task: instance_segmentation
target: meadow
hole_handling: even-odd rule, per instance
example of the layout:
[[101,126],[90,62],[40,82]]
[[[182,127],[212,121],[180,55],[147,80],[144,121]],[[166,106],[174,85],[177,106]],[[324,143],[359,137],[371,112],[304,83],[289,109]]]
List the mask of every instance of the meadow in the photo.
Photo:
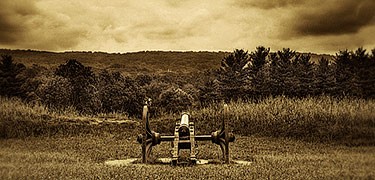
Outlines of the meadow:
[[[260,102],[232,102],[228,104],[229,110],[227,118],[231,131],[236,134],[247,136],[254,135],[258,136],[294,138],[300,140],[319,142],[332,142],[350,145],[375,145],[375,100],[347,99],[337,99],[329,97],[294,99],[283,97],[276,98],[268,98]],[[70,110],[58,112],[49,109],[42,105],[28,104],[16,99],[1,98],[0,123],[1,137],[6,138],[23,138],[31,136],[52,136],[61,134],[63,135],[74,136],[78,134],[100,134],[104,132],[118,134],[122,134],[129,130],[133,132],[141,127],[140,120],[135,117],[129,117],[124,114],[119,113],[91,115],[82,115]],[[193,120],[198,128],[196,132],[201,133],[211,132],[219,128],[220,123],[223,116],[222,111],[223,104],[219,103],[203,108],[189,110]],[[172,134],[175,122],[179,117],[179,113],[165,113],[151,118],[151,124],[155,131],[165,133]]]
[[[139,158],[141,149],[134,136],[126,136],[116,137],[108,134],[97,136],[57,137],[31,137],[24,139],[0,139],[0,179],[373,179],[375,175],[373,170],[375,166],[375,148],[371,146],[352,147],[318,143],[311,143],[284,138],[275,138],[251,136],[240,136],[231,146],[231,158],[235,160],[245,160],[250,161],[251,165],[231,164],[212,164],[189,167],[155,164],[151,165],[135,164],[120,166],[111,166],[103,163],[107,160],[134,158]],[[220,152],[219,148],[210,144],[200,144],[200,158],[211,159],[218,159]],[[163,143],[152,150],[154,155],[160,157],[168,157],[169,144]]]
[[[0,179],[126,179],[233,179],[320,179],[324,178],[343,179],[371,179],[375,177],[373,170],[375,166],[374,128],[375,124],[374,112],[375,104],[374,100],[353,100],[347,99],[339,100],[327,97],[304,99],[270,98],[258,103],[240,102],[233,102],[229,104],[230,112],[228,120],[231,129],[237,136],[236,141],[232,143],[230,152],[232,160],[243,160],[250,161],[251,165],[231,164],[216,164],[200,165],[192,167],[174,167],[158,164],[151,165],[135,164],[120,166],[110,166],[103,163],[108,160],[116,160],[141,157],[141,147],[136,141],[137,134],[141,133],[140,119],[130,118],[122,114],[102,114],[94,116],[83,116],[72,111],[56,112],[38,104],[28,104],[16,99],[1,98],[0,117],[0,128],[3,138],[0,139]],[[219,126],[222,103],[201,109],[192,109],[191,114],[198,130],[197,134],[205,134],[216,130]],[[178,114],[164,114],[151,119],[151,128],[165,134],[170,134]],[[220,159],[220,148],[207,142],[199,144],[199,158],[206,159]],[[153,149],[153,157],[169,157],[169,143],[163,143]]]

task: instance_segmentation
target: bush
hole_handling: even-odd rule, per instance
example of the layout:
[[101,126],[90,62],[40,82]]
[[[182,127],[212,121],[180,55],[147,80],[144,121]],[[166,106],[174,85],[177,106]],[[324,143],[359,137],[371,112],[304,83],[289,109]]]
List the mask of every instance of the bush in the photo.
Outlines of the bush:
[[74,60],[70,60],[65,64],[61,65],[55,70],[55,75],[60,76],[67,79],[71,85],[72,89],[72,93],[70,95],[70,101],[75,109],[82,113],[93,114],[98,113],[100,109],[101,105],[100,99],[99,99],[98,95],[97,82],[94,74],[90,67],[86,67],[76,60],[72,59]]
[[45,82],[41,85],[39,87],[37,91],[37,93],[39,97],[41,102],[47,106],[47,107],[59,110],[62,110],[70,106],[73,106],[73,101],[72,103],[71,98],[73,93],[73,89],[71,84],[69,80],[66,78],[58,76],[55,76],[51,78],[46,80],[48,82]]
[[98,75],[99,89],[99,96],[102,103],[102,107],[101,111],[105,113],[118,112],[125,112],[129,114],[127,115],[134,116],[139,116],[141,113],[142,105],[144,97],[144,93],[143,90],[132,78],[123,76],[119,73],[110,73],[107,71],[103,71]]
[[26,102],[31,102],[35,103],[38,102],[39,98],[37,92],[40,85],[42,84],[44,78],[45,79],[46,79],[45,76],[44,76],[47,71],[47,68],[33,64],[31,67],[27,67],[20,75],[22,78],[26,79],[26,80],[21,87],[22,89],[26,94],[25,93],[26,97],[25,98]]
[[160,93],[159,99],[157,105],[158,106],[165,112],[169,112],[176,113],[180,112],[185,111],[192,107],[194,100],[192,96],[181,89],[176,87],[172,87]]

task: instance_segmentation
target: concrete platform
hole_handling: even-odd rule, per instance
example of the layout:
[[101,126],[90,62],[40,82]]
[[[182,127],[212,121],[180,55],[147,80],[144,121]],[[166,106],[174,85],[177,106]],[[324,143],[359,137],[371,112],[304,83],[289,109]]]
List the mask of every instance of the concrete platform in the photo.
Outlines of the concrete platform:
[[[105,165],[114,166],[119,166],[138,165],[142,165],[144,164],[140,163],[140,159],[136,158],[128,158],[130,159],[116,160],[108,160],[104,162]],[[196,165],[203,165],[216,164],[220,164],[218,161],[214,160],[198,159],[196,163]],[[151,164],[163,164],[170,165],[171,163],[171,158],[157,158],[154,163]],[[233,160],[232,159],[231,164],[250,165],[253,163],[249,161],[237,160]]]

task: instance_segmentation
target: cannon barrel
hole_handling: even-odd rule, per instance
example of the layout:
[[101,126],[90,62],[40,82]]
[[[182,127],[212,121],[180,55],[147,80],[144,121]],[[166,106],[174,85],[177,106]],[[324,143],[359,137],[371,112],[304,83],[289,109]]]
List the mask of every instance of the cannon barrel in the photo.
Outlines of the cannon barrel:
[[179,124],[176,124],[180,127],[178,127],[179,137],[182,139],[189,139],[190,132],[189,125],[189,115],[187,113],[183,113]]
[[189,126],[189,115],[187,113],[183,113],[182,118],[181,116],[180,126]]

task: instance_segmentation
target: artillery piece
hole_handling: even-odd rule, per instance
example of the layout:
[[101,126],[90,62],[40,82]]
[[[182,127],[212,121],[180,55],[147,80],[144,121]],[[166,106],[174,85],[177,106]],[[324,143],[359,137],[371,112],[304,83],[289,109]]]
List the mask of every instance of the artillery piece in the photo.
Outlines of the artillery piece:
[[195,129],[194,122],[189,122],[190,115],[187,113],[183,113],[179,122],[176,122],[174,133],[174,135],[161,135],[161,134],[151,130],[149,124],[149,103],[146,102],[143,108],[143,112],[142,117],[144,133],[138,135],[137,141],[142,145],[142,163],[150,163],[150,155],[153,147],[163,142],[171,142],[172,146],[171,155],[172,153],[171,164],[176,165],[180,163],[180,150],[185,149],[190,150],[189,164],[196,164],[197,160],[197,152],[195,148],[197,147],[196,141],[211,141],[216,144],[219,145],[223,155],[224,162],[229,164],[229,143],[234,142],[235,138],[233,134],[228,132],[226,119],[226,115],[228,111],[228,108],[226,104],[224,106],[224,111],[220,130],[215,131],[208,135],[195,135]]

